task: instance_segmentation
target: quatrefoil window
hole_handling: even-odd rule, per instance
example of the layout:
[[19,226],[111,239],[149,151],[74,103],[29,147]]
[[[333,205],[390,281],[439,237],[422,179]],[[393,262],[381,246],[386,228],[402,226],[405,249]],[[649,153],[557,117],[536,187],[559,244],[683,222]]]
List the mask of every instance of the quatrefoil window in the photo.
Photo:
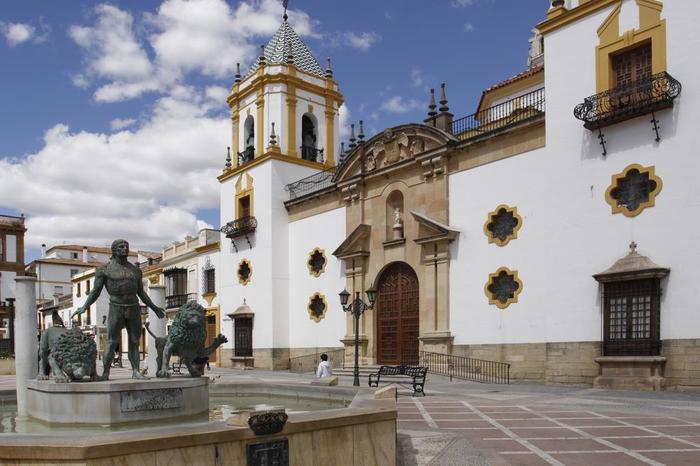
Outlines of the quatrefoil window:
[[662,182],[660,178],[655,175],[655,166],[645,167],[638,164],[631,164],[624,169],[622,173],[618,174],[612,176],[612,182],[606,192],[606,200],[611,206],[613,214],[620,213],[628,217],[633,217],[639,215],[645,208],[654,206],[656,197],[662,189]]
[[518,271],[512,271],[506,267],[501,267],[496,272],[489,275],[489,279],[484,288],[485,293],[489,300],[489,304],[495,305],[501,309],[507,308],[510,304],[517,303],[519,294],[521,293],[523,286],[522,282],[518,277]]
[[495,210],[489,213],[488,218],[484,226],[484,232],[486,235],[489,243],[494,243],[500,246],[504,246],[512,240],[517,238],[518,232],[522,224],[522,219],[517,212],[517,207],[510,207],[503,204],[498,206]]
[[325,255],[325,251],[322,249],[317,247],[310,253],[308,259],[307,264],[309,272],[312,276],[318,277],[324,272],[327,263],[327,259]]
[[324,295],[316,291],[310,298],[307,308],[310,318],[317,323],[321,321],[325,316],[328,307],[326,299]]
[[239,264],[237,272],[239,283],[245,286],[250,282],[252,274],[252,268],[251,264],[247,259],[243,259]]

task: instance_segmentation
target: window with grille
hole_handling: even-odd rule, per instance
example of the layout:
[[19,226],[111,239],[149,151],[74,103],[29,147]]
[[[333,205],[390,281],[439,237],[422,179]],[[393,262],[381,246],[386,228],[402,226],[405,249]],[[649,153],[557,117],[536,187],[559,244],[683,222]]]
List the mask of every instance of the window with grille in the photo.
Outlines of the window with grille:
[[659,355],[661,346],[659,330],[660,325],[659,312],[661,291],[660,286],[660,279],[656,278],[604,283],[604,346],[603,351],[605,356],[631,356],[635,355],[648,356]]
[[614,83],[615,87],[626,86],[631,86],[633,83],[650,79],[652,72],[652,62],[651,43],[648,43],[619,54],[612,57],[613,73]]
[[205,287],[204,289],[205,293],[215,293],[215,269],[209,269],[204,271],[204,281]]
[[238,357],[251,357],[253,354],[252,339],[252,317],[240,317],[234,319],[234,355]]

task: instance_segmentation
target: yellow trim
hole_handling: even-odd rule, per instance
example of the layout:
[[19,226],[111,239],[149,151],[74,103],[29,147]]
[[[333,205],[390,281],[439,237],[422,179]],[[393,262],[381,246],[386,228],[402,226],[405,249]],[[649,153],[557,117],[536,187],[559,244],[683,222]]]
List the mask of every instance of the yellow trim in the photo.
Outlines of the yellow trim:
[[297,158],[296,143],[296,106],[297,102],[296,93],[296,87],[291,83],[287,85],[287,99],[286,97],[287,111],[287,155],[292,158]]
[[[307,306],[307,312],[309,313],[310,319],[317,323],[324,319],[326,314],[328,310],[328,304],[326,298],[323,294],[319,292],[315,292],[314,294],[310,296]],[[319,297],[322,301],[324,305],[324,310],[320,316],[316,316],[313,311],[311,307],[312,303],[316,297]]]
[[[484,291],[488,299],[490,305],[495,305],[500,309],[504,309],[513,304],[518,302],[518,297],[523,288],[523,284],[518,275],[518,271],[511,271],[508,267],[502,266],[496,272],[489,274],[489,278],[484,287]],[[518,287],[514,292],[512,297],[504,303],[499,300],[490,292],[489,287],[493,284],[493,280],[499,276],[503,272],[512,276]]]
[[[501,247],[507,245],[510,241],[518,238],[518,232],[522,225],[522,219],[517,212],[517,207],[510,207],[504,204],[501,204],[493,211],[488,214],[486,222],[483,226],[483,230],[488,239],[488,243],[494,243]],[[501,240],[493,235],[493,232],[488,229],[488,225],[492,223],[494,218],[501,210],[505,210],[513,215],[517,222],[511,234],[507,236],[505,240]]]
[[195,248],[195,251],[199,253],[204,253],[212,251],[219,251],[220,249],[220,243],[218,242],[214,242],[216,243],[212,243]]
[[[238,280],[241,285],[246,286],[251,280],[253,271],[251,262],[247,259],[243,258],[239,263],[238,268],[236,273]],[[240,274],[240,270],[242,266],[245,262],[248,265],[249,271],[248,277],[246,279],[242,278]]]
[[477,109],[476,112],[492,107],[494,101],[510,96],[527,89],[539,85],[544,85],[545,74],[544,73],[544,68],[541,70],[534,74],[525,78],[520,79],[513,82],[490,91],[485,91],[482,95],[481,100]]
[[[326,266],[328,262],[327,256],[325,254],[325,250],[319,247],[315,247],[309,254],[307,260],[307,267],[309,271],[310,275],[311,275],[317,278],[324,273]],[[312,256],[316,254],[318,251],[322,256],[324,260],[322,268],[317,272],[313,270],[311,263]]]
[[265,101],[265,97],[262,89],[258,95],[257,100],[256,98],[257,114],[256,129],[257,133],[256,150],[256,154],[263,154],[265,145],[264,137],[265,123],[264,119]]
[[616,3],[620,2],[620,0],[591,0],[573,9],[569,10],[562,7],[555,8],[549,10],[547,19],[536,26],[540,33],[545,35],[567,25],[579,20],[600,10],[608,7]]
[[617,5],[598,29],[599,44],[596,48],[596,92],[601,93],[614,87],[612,67],[612,56],[646,43],[651,43],[652,52],[652,75],[667,71],[666,30],[666,21],[661,18],[662,4],[655,0],[637,0],[639,11],[640,25],[639,29],[620,32],[619,27],[619,17],[621,9],[621,4]]
[[338,91],[328,86],[321,86],[310,83],[294,75],[280,74],[271,75],[268,74],[256,77],[247,88],[240,92],[231,94],[227,99],[227,103],[231,109],[245,98],[267,85],[272,84],[282,84],[286,85],[289,93],[290,86],[315,94],[319,96],[333,99],[340,106],[344,101],[343,95]]
[[241,173],[265,162],[269,160],[277,160],[299,165],[320,170],[327,168],[324,164],[305,160],[298,158],[293,158],[274,152],[267,152],[261,157],[257,157],[251,162],[239,167],[235,167],[227,170],[225,169],[222,174],[217,177],[217,178],[221,183]]
[[244,174],[241,174],[235,184],[235,190],[236,190],[234,202],[234,218],[237,219],[242,217],[239,208],[239,200],[245,197],[249,197],[249,206],[250,216],[254,216],[254,201],[253,197],[254,193],[253,182],[253,177],[249,174],[245,172],[245,177],[246,185],[244,189],[243,185]]
[[216,292],[212,292],[210,293],[203,293],[202,296],[205,301],[206,301],[208,306],[211,306],[211,303],[216,296],[217,295]]
[[[655,173],[655,166],[645,167],[639,164],[629,164],[622,172],[611,177],[611,184],[606,191],[605,196],[606,202],[612,207],[612,214],[621,213],[628,217],[635,217],[648,207],[653,207],[655,204],[655,199],[662,189],[662,180]],[[619,205],[617,200],[612,197],[611,193],[618,185],[619,180],[624,179],[633,168],[642,173],[648,173],[649,179],[656,182],[656,187],[653,191],[649,193],[649,197],[648,201],[640,204],[636,209],[631,211],[622,205]]]
[[325,115],[326,119],[326,131],[325,164],[330,167],[335,165],[335,130],[334,125],[336,112],[332,101],[329,103],[327,98]]

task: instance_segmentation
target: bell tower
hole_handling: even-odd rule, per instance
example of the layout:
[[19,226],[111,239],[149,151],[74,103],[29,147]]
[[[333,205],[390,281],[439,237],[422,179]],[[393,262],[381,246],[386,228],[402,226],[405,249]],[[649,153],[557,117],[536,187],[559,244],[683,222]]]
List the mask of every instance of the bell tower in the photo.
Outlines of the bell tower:
[[283,22],[266,46],[261,46],[258,58],[245,75],[241,75],[239,66],[231,92],[227,102],[231,110],[232,130],[232,170],[262,159],[274,158],[319,169],[335,166],[337,160],[336,149],[339,143],[339,118],[338,111],[343,102],[343,97],[334,79],[329,58],[325,71],[291,26],[285,13]]

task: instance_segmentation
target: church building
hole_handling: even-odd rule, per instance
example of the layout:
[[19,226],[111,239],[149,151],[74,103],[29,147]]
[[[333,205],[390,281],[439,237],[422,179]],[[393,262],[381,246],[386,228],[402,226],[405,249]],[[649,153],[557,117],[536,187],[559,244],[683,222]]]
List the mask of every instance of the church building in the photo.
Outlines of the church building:
[[388,128],[375,135],[365,135],[362,122],[354,125],[348,145],[341,145],[338,111],[343,102],[341,77],[336,81],[329,61],[323,68],[285,18],[248,72],[238,72],[227,102],[231,110],[231,148],[219,180],[221,188],[221,237],[217,293],[224,334],[230,339],[221,352],[222,365],[288,369],[291,358],[344,347],[347,362],[354,358],[354,321],[341,308],[339,294],[344,289],[368,302],[367,290],[376,290],[376,300],[359,321],[361,364],[434,364],[442,354],[509,364],[509,378],[651,389],[700,389],[700,317],[694,303],[695,267],[700,261],[694,233],[700,196],[690,177],[700,164],[693,151],[700,146],[693,101],[699,98],[691,85],[699,79],[700,57],[694,50],[700,7],[693,2],[646,0],[555,0],[533,36],[529,63],[524,71],[485,90],[475,112],[462,118],[451,114],[445,84],[427,98],[426,120]]

